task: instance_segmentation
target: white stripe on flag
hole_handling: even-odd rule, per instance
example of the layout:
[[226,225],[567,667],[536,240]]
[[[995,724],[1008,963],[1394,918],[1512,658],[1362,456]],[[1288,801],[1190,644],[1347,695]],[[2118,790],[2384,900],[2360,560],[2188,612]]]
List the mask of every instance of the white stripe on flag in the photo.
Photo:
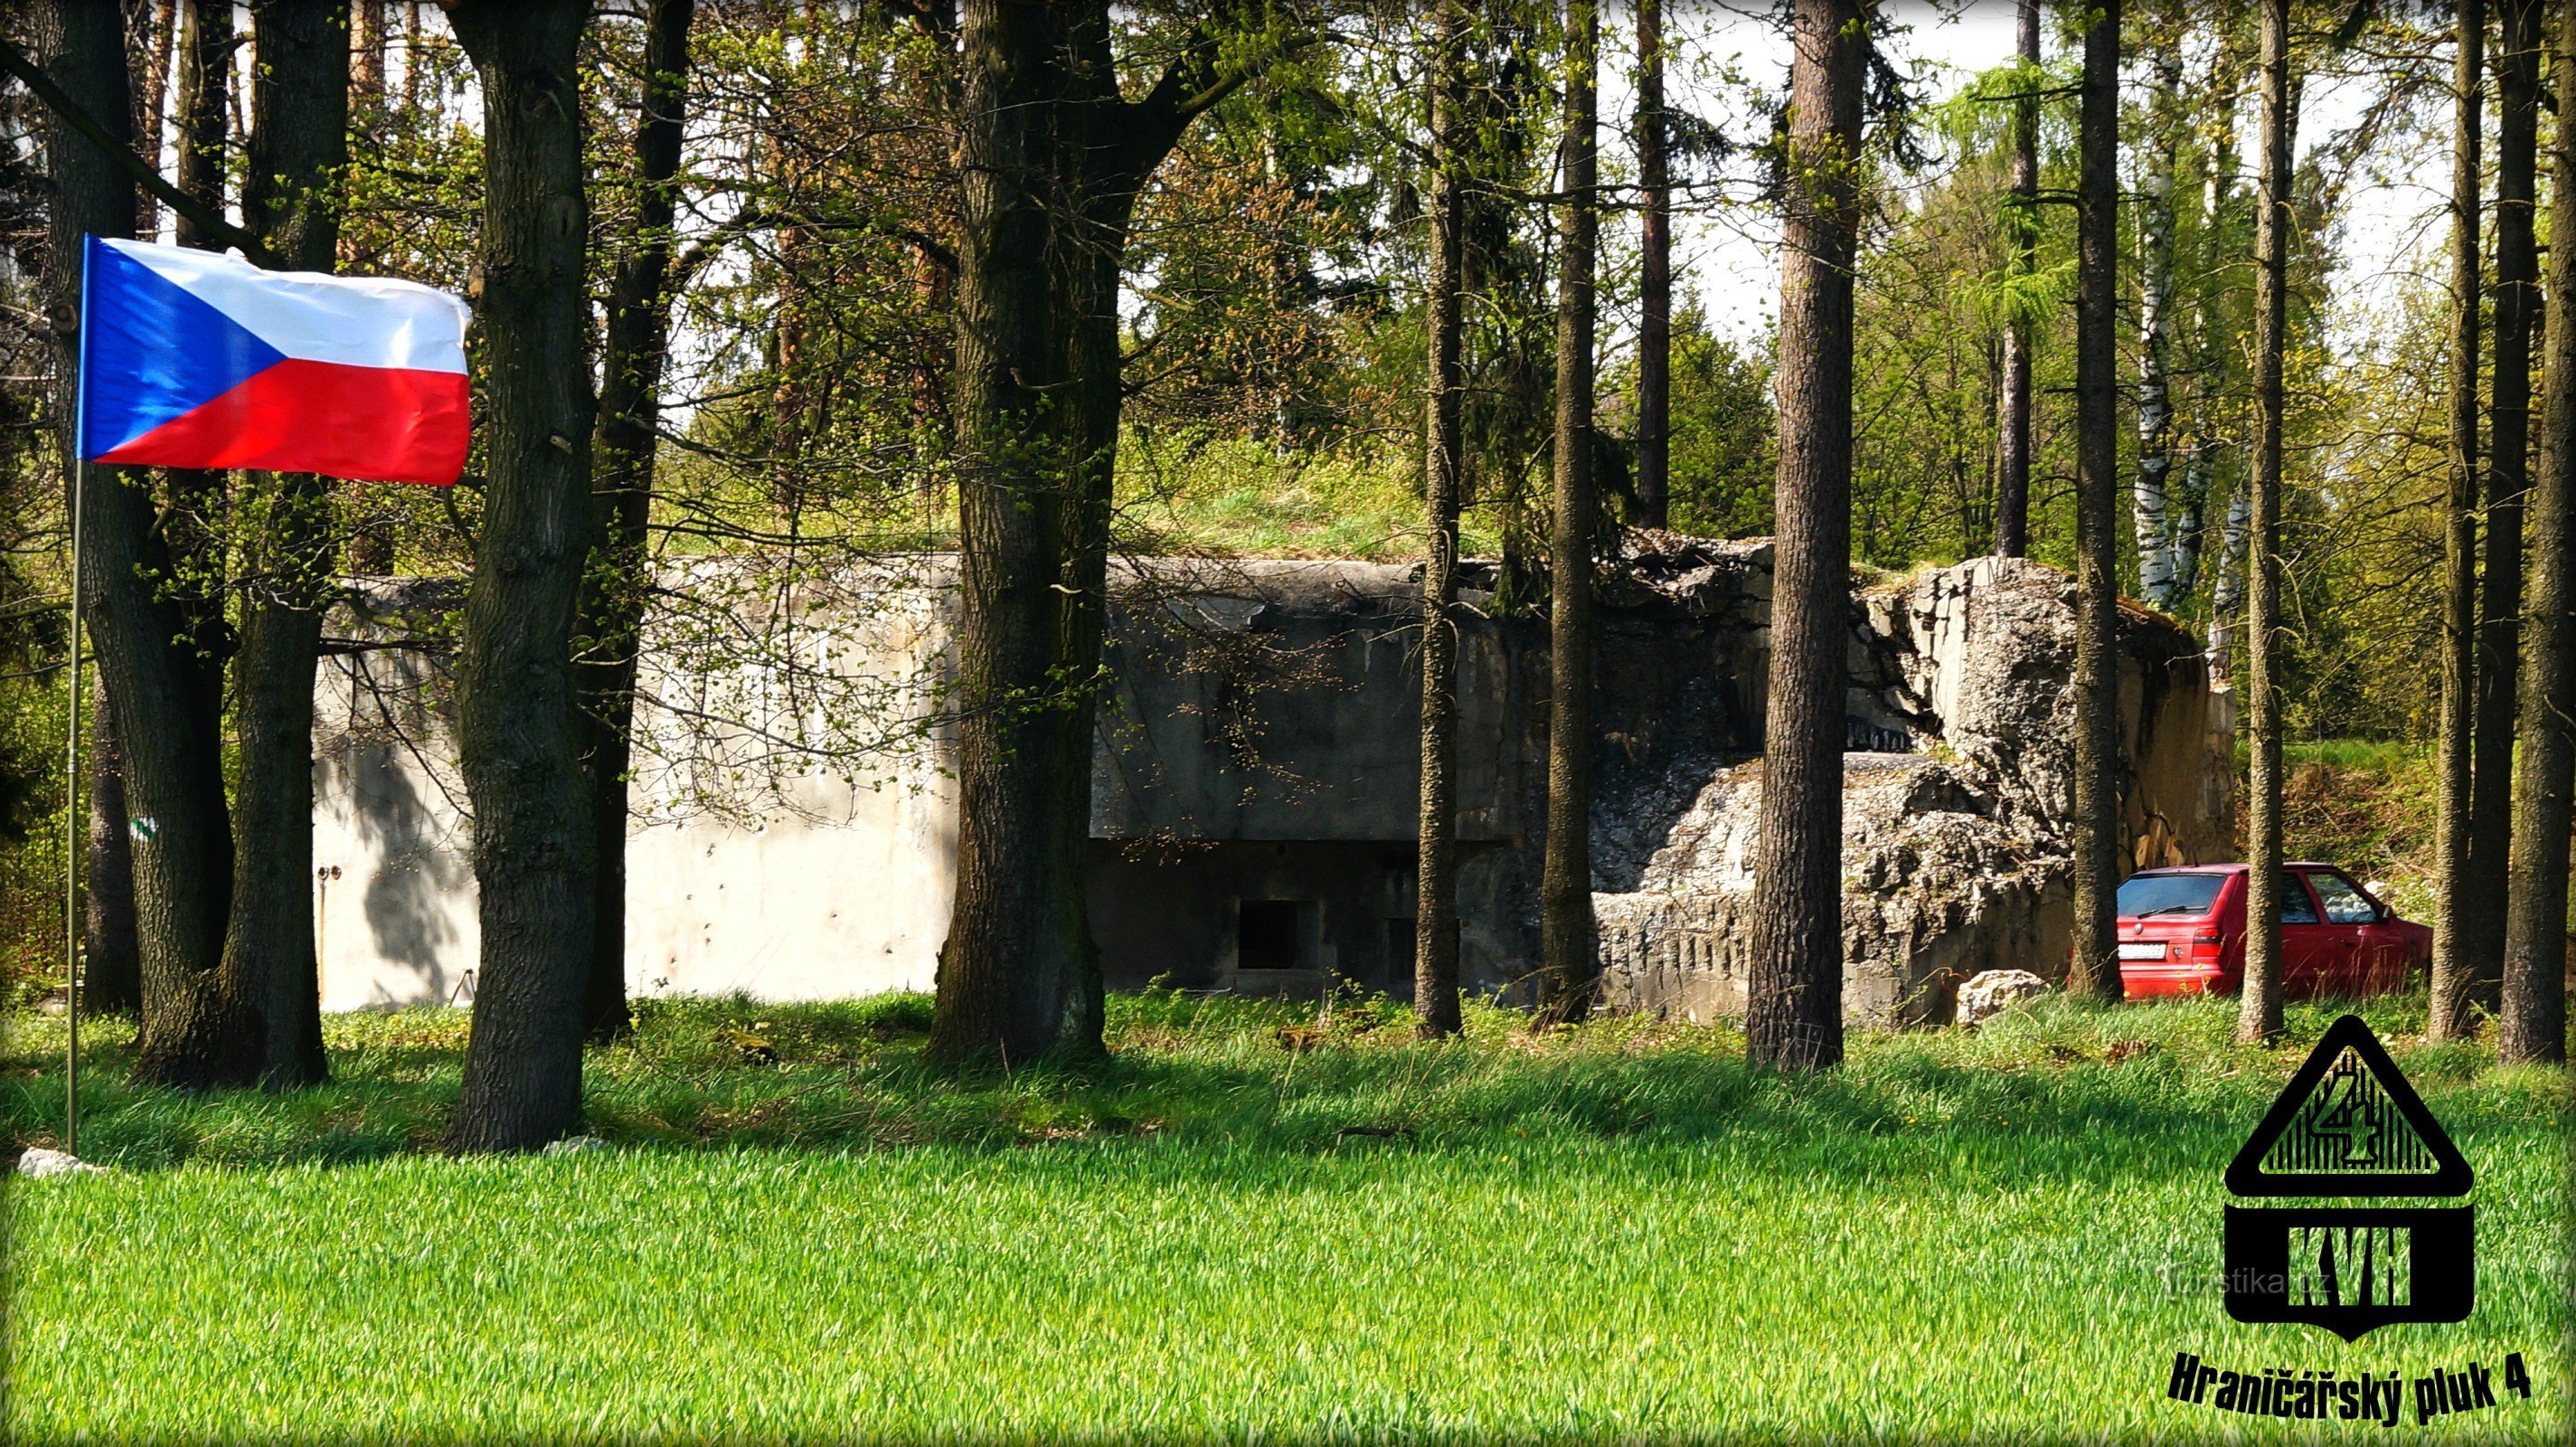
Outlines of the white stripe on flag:
[[110,246],[201,299],[290,358],[355,366],[464,373],[467,369],[461,341],[471,308],[452,294],[412,282],[383,278],[346,278],[306,272],[271,272],[222,253],[121,240],[104,240]]

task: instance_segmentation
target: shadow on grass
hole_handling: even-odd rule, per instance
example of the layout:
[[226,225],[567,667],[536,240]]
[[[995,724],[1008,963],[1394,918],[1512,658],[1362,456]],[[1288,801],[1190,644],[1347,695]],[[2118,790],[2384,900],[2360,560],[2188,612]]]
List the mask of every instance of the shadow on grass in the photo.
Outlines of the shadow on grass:
[[[619,1145],[667,1149],[1146,1148],[1188,1142],[1293,1159],[1609,1142],[1706,1151],[1758,1150],[1768,1167],[1842,1179],[1898,1171],[1955,1175],[2007,1168],[2016,1180],[2112,1178],[2214,1170],[2341,1005],[2295,1009],[2289,1046],[2267,1051],[2232,1044],[2230,1001],[2099,1009],[2055,1001],[1976,1031],[1854,1037],[1847,1066],[1819,1076],[1785,1075],[1748,1063],[1735,1030],[1622,1018],[1534,1037],[1520,1014],[1480,1006],[1462,1041],[1414,1043],[1409,1010],[1382,1000],[1345,1002],[1323,1017],[1308,1006],[1151,993],[1114,999],[1107,1057],[1020,1070],[935,1068],[921,1058],[927,996],[786,1006],[737,999],[644,1000],[633,1037],[587,1056],[587,1128]],[[461,1011],[407,1011],[332,1019],[333,1082],[304,1092],[187,1094],[126,1086],[132,1028],[102,1021],[83,1081],[84,1155],[133,1170],[198,1161],[230,1165],[341,1164],[436,1151],[455,1103],[468,1017]],[[2368,1012],[2454,1128],[2530,1124],[2549,1079],[2523,1089],[2478,1046],[2407,1046],[2404,1034],[2421,1028],[2421,998],[2374,1001]],[[59,1023],[22,1016],[0,1063],[0,1134],[9,1146],[54,1143],[60,1120]]]

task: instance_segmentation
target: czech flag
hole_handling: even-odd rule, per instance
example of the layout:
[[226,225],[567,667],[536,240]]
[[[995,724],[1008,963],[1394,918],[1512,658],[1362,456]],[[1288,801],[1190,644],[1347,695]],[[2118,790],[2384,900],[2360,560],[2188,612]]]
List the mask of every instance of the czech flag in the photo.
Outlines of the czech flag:
[[357,480],[451,485],[461,472],[467,449],[469,387],[462,341],[470,309],[449,293],[405,281],[269,271],[215,252],[91,237],[86,247],[79,402],[82,457],[99,463],[304,472]]

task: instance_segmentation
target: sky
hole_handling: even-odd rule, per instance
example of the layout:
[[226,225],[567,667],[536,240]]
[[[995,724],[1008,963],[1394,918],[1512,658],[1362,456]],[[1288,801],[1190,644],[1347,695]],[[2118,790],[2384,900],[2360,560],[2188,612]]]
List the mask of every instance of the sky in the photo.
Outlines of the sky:
[[[2357,340],[2367,334],[2368,319],[2390,303],[2440,240],[2433,228],[2446,204],[2449,166],[2446,153],[2418,173],[2389,180],[2357,179],[2347,194],[2343,225],[2347,264],[2332,294],[2329,327]],[[1667,0],[1673,75],[1667,81],[1669,99],[1742,134],[1747,126],[1739,97],[1742,82],[1785,90],[1790,48],[1762,4],[1739,0]],[[1700,296],[1714,331],[1743,343],[1769,336],[1778,306],[1777,225],[1765,206],[1733,205],[1675,219],[1676,280]],[[1978,72],[2011,60],[2016,44],[2015,0],[1895,0],[1889,11],[1907,29],[1891,43],[1896,55],[1917,65],[1918,91],[1927,101],[1946,99]],[[2358,82],[2317,79],[2301,96],[2301,153],[2358,117],[2365,98]],[[1635,46],[1625,5],[1606,6],[1601,110],[1606,123],[1633,110],[1634,95],[1626,60]],[[2256,126],[2250,112],[2239,128],[2248,175],[2255,169]],[[2059,42],[2054,19],[2042,22],[2045,53],[2055,59]]]

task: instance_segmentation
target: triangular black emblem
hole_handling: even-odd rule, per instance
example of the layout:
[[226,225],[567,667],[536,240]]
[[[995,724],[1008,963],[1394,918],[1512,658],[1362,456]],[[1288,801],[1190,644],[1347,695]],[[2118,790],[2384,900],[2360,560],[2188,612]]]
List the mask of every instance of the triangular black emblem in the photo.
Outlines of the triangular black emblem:
[[2460,1196],[2472,1187],[2472,1169],[2360,1016],[2346,1015],[2335,1020],[2225,1171],[2226,1188],[2238,1196]]

